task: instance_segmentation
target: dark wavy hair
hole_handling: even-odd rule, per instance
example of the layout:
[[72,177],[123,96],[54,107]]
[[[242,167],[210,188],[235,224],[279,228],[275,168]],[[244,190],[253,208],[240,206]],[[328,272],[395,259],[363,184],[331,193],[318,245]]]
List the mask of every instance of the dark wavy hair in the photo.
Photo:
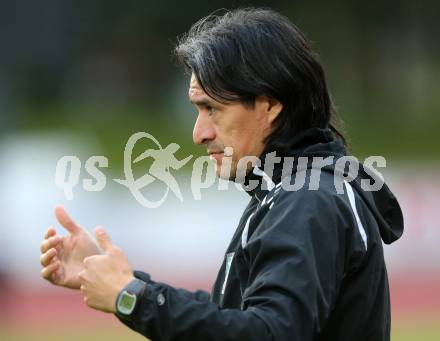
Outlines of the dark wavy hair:
[[340,124],[330,97],[322,67],[305,37],[295,25],[290,22],[288,18],[270,9],[246,8],[229,11],[221,15],[212,14],[200,20],[192,26],[188,33],[181,37],[175,49],[177,59],[188,71],[194,74],[203,90],[211,97],[220,102],[240,101],[245,105],[254,106],[256,96],[265,95],[278,100],[283,104],[283,110],[274,122],[273,130],[266,140],[266,150],[276,150],[283,153],[288,150],[295,135],[313,127],[330,128],[336,137],[346,144],[346,140],[335,126]]

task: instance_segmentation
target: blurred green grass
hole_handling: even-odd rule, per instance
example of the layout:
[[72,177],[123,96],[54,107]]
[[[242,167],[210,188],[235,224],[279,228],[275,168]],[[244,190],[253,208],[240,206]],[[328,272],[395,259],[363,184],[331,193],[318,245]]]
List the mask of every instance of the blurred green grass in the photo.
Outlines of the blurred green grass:
[[[178,113],[171,105],[165,106],[153,106],[143,102],[109,106],[101,103],[79,103],[68,106],[55,102],[43,107],[22,108],[27,114],[22,116],[16,127],[16,131],[25,133],[40,132],[52,132],[69,130],[79,135],[92,135],[100,143],[103,153],[112,160],[112,164],[121,170],[123,162],[123,150],[128,139],[134,132],[143,131],[153,134],[163,145],[173,142],[178,143],[187,154],[204,155],[205,149],[194,145],[192,141],[192,128],[196,118],[195,109],[180,109]],[[341,115],[344,122],[344,129],[350,145],[350,152],[360,158],[372,155],[382,155],[388,159],[399,160],[438,160],[439,150],[437,138],[440,121],[440,115],[424,115],[430,118],[428,122],[408,113],[397,118],[393,115],[379,114],[374,115],[365,113],[357,115],[347,113]]]
[[146,338],[128,329],[126,330],[115,330],[112,327],[111,330],[105,329],[88,330],[80,331],[81,327],[73,330],[69,328],[69,329],[54,331],[44,331],[40,328],[38,331],[28,330],[23,331],[19,330],[9,331],[0,331],[0,340],[9,341],[66,341],[118,341],[122,340],[127,341],[136,341],[147,340]]
[[[100,328],[82,331],[78,329],[73,329],[67,328],[63,330],[53,331],[45,331],[41,328],[38,330],[21,330],[5,331],[0,330],[0,340],[11,341],[26,341],[28,340],[37,341],[117,341],[121,340],[128,341],[137,341],[146,340],[144,337],[120,325],[121,328],[112,328],[108,329]],[[413,341],[417,340],[430,341],[436,341],[440,340],[440,329],[437,324],[433,323],[408,324],[400,323],[393,329],[391,341]]]
[[438,315],[429,313],[427,315],[422,317],[422,314],[417,315],[418,317],[412,319],[410,318],[399,319],[395,322],[393,321],[392,330],[392,334],[391,341],[414,341],[418,340],[429,341],[436,341],[440,340],[440,327],[438,323]]

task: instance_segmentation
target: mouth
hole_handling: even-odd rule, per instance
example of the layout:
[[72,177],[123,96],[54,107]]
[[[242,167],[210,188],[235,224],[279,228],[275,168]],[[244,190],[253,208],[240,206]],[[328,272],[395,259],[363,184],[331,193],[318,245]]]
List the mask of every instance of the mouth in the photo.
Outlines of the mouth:
[[211,160],[216,161],[220,161],[223,157],[224,154],[223,151],[219,151],[217,152],[209,152],[210,158]]

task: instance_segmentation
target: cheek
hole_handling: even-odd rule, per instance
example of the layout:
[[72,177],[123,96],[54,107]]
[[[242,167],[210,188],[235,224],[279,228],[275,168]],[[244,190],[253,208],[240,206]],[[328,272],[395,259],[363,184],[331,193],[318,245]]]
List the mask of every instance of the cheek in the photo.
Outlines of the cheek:
[[221,142],[225,147],[232,147],[234,155],[241,152],[243,148],[243,143],[245,146],[247,138],[245,137],[246,133],[240,126],[236,125],[228,125],[219,127],[217,137],[217,141]]
[[230,138],[228,141],[234,149],[234,154],[233,158],[236,163],[242,158],[246,156],[260,156],[262,149],[262,139],[260,135],[261,131],[252,126],[245,126],[240,129],[233,129],[231,132]]
[[268,124],[266,117],[255,112],[244,111],[240,109],[236,110],[232,110],[224,115],[223,114],[219,120],[214,122],[217,130],[217,136],[216,140],[223,143],[224,146],[231,146],[234,150],[233,160],[237,160],[247,155],[254,155],[259,156],[263,150],[264,147],[263,142],[264,138],[267,134]]

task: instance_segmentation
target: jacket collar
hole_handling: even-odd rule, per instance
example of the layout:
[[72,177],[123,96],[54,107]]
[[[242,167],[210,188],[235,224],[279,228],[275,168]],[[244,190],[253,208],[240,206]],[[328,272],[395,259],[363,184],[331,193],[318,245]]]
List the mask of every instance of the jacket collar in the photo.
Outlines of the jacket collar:
[[[256,166],[246,175],[245,180],[242,186],[245,191],[251,196],[255,196],[261,201],[275,186],[281,182],[282,171],[283,167],[283,161],[285,157],[294,157],[292,173],[296,172],[298,157],[310,157],[319,156],[323,157],[332,156],[341,156],[346,155],[346,150],[344,144],[339,139],[335,139],[332,131],[328,128],[311,128],[299,134],[292,139],[291,145],[287,152],[282,153],[272,150],[264,151],[260,159],[260,164]],[[279,162],[268,162],[269,157],[275,157],[281,158]]]

